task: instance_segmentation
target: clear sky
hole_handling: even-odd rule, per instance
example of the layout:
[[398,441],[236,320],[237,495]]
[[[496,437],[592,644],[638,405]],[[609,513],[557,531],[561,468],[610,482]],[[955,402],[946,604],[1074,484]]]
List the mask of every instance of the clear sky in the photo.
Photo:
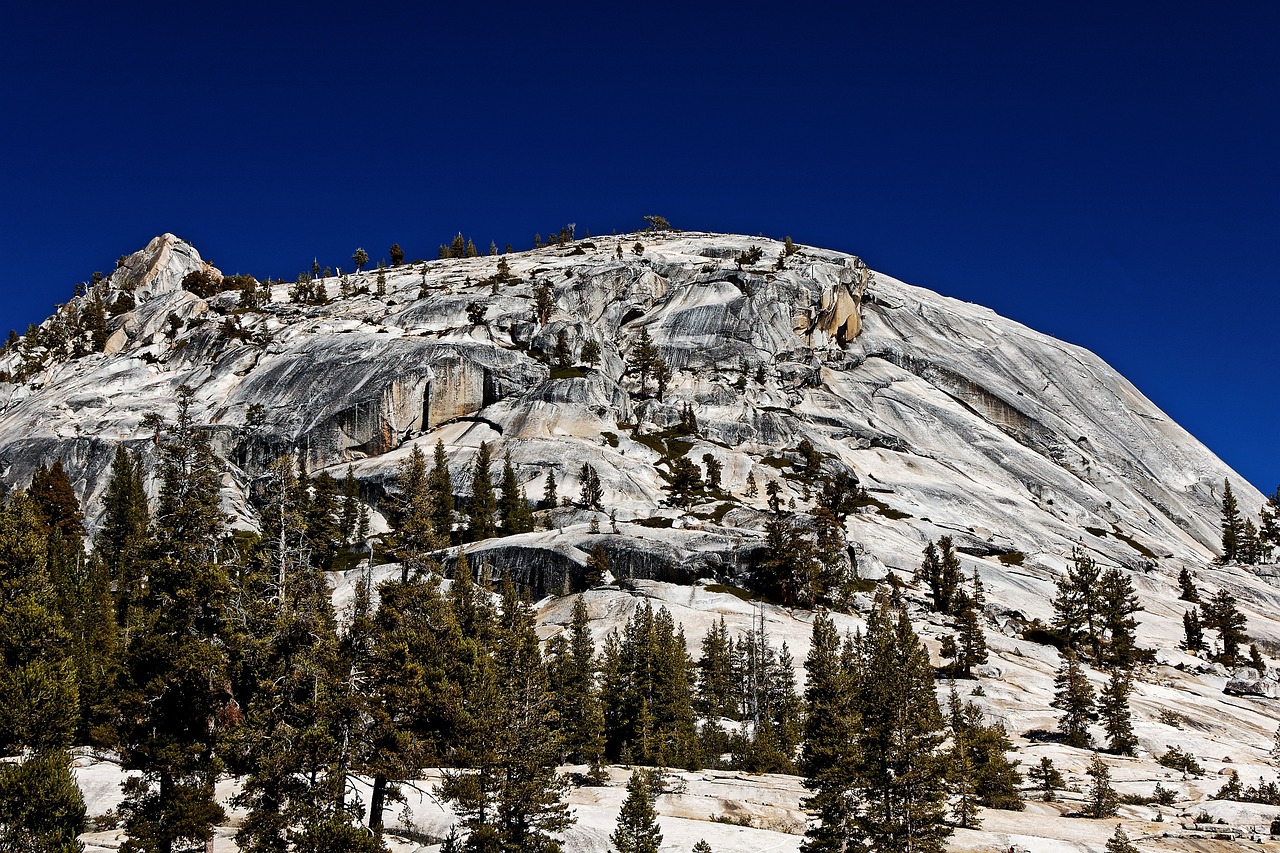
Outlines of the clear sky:
[[595,233],[636,230],[651,212],[687,229],[756,233],[853,252],[886,274],[970,301],[1097,352],[1244,476],[1269,493],[1280,480],[1280,401],[1276,352],[1280,291],[1280,2],[921,2],[618,4],[228,3],[9,3],[0,62],[0,333],[42,319],[74,286],[165,230],[189,240],[222,270],[291,279],[311,264],[345,265],[359,245],[376,260],[398,241],[410,257],[429,257],[456,232],[520,249],[570,221]]

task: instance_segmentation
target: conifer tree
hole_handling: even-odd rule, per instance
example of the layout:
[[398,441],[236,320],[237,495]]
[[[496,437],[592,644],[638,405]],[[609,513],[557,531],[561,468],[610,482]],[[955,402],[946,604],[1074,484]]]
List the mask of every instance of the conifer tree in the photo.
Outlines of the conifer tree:
[[1194,578],[1188,567],[1184,566],[1180,569],[1179,576],[1179,582],[1180,592],[1179,599],[1195,603],[1200,601],[1199,594],[1194,582]]
[[60,749],[36,753],[22,761],[0,765],[0,849],[17,853],[79,853],[85,848],[76,838],[85,829],[86,807],[83,797],[71,772],[71,757]]
[[1224,479],[1224,488],[1221,509],[1221,532],[1222,554],[1221,561],[1225,563],[1236,561],[1239,555],[1242,532],[1242,524],[1237,502],[1228,480]]
[[1106,853],[1138,853],[1138,848],[1132,843],[1120,824],[1117,824],[1113,833],[1105,845]]
[[1137,623],[1132,615],[1142,609],[1128,576],[1115,567],[1102,572],[1098,597],[1098,629],[1104,636],[1105,645],[1101,649],[1099,660],[1102,665],[1111,667],[1130,668],[1137,662],[1140,652],[1136,644],[1136,633]]
[[589,557],[584,578],[584,582],[588,589],[603,584],[606,576],[610,571],[610,561],[602,546],[595,545]]
[[693,694],[692,667],[682,633],[676,631],[673,618],[664,608],[655,613],[646,601],[635,611],[621,633],[614,631],[606,638],[601,661],[601,696],[605,714],[606,754],[612,760],[623,760],[649,765],[697,767],[700,762],[692,704]]
[[733,650],[724,616],[717,621],[703,638],[698,666],[697,691],[699,712],[706,717],[733,717],[737,714],[736,681]]
[[1046,802],[1053,802],[1056,798],[1055,792],[1065,786],[1065,780],[1061,773],[1055,766],[1051,758],[1046,756],[1041,758],[1039,764],[1033,767],[1028,771],[1028,775],[1034,785],[1043,791],[1042,799]]
[[533,515],[523,491],[517,479],[508,453],[504,458],[498,503],[499,514],[504,535],[511,535],[533,531]]
[[453,534],[454,492],[447,458],[442,440],[437,440],[434,451],[433,466],[428,479],[428,489],[430,496],[430,524],[436,540],[442,544],[449,542]]
[[121,641],[126,643],[138,619],[145,575],[144,558],[148,543],[149,513],[141,466],[121,443],[116,449],[103,502],[102,523],[95,541],[95,551],[105,562],[109,576],[115,588],[116,608],[116,621],[121,631]]
[[482,663],[463,703],[471,706],[461,758],[466,769],[449,773],[440,789],[442,796],[454,804],[468,833],[467,848],[474,850],[557,850],[552,836],[573,823],[564,801],[567,784],[555,771],[560,748],[553,724],[555,719],[553,698],[547,688],[547,671],[541,656],[532,615],[507,578],[503,585],[501,613],[490,660]]
[[342,541],[348,545],[355,545],[360,506],[360,490],[358,482],[354,475],[353,469],[349,464],[341,486],[342,501],[340,522]]
[[933,675],[928,656],[913,631],[904,611],[895,612],[883,594],[868,618],[866,633],[857,647],[855,662],[860,671],[856,679],[855,705],[862,724],[856,737],[858,762],[856,787],[864,803],[855,820],[870,843],[878,849],[930,853],[942,850],[951,830],[942,823],[945,801],[944,766],[937,751],[942,741],[943,722],[933,687]]
[[580,473],[580,505],[586,509],[601,509],[603,490],[599,477],[592,466],[585,462]]
[[402,463],[398,474],[399,496],[396,508],[396,529],[403,552],[401,556],[406,566],[415,565],[422,560],[427,552],[443,544],[436,538],[433,524],[430,487],[425,456],[420,447],[415,444],[409,456]]
[[46,568],[47,533],[34,503],[24,492],[17,492],[0,506],[0,662],[0,753],[10,755],[29,750],[44,754],[69,747],[79,720],[75,663],[69,651],[70,637],[58,612],[55,593]]
[[1133,755],[1137,745],[1137,739],[1133,730],[1129,702],[1129,698],[1132,688],[1132,678],[1126,669],[1117,668],[1112,670],[1110,678],[1100,697],[1098,709],[1108,740],[1108,751],[1120,755]]
[[1183,649],[1193,654],[1208,650],[1203,637],[1203,629],[1197,608],[1193,607],[1185,612],[1183,618],[1184,640],[1181,645]]
[[628,359],[628,368],[639,375],[640,392],[641,396],[646,393],[647,380],[654,367],[658,354],[647,329],[642,327],[631,349]]
[[949,702],[950,726],[954,741],[953,750],[949,757],[952,770],[956,770],[959,762],[960,780],[972,786],[971,795],[977,804],[989,808],[1019,811],[1026,807],[1019,793],[1022,777],[1017,768],[1020,762],[1008,759],[1013,746],[1003,725],[985,723],[980,707],[971,702],[962,703],[953,686]]
[[213,797],[213,785],[221,766],[217,748],[224,718],[232,698],[226,646],[228,631],[224,610],[229,589],[224,568],[217,560],[224,518],[218,508],[220,466],[203,431],[194,430],[188,411],[194,393],[184,385],[178,392],[178,418],[162,446],[161,487],[156,520],[157,558],[151,564],[144,604],[146,615],[125,652],[122,705],[121,747],[125,769],[142,771],[127,783],[122,811],[134,847],[171,853],[180,841],[206,841],[224,813]]
[[976,602],[961,588],[953,597],[959,638],[956,661],[959,678],[971,678],[973,668],[988,661],[988,653],[984,633],[980,622]]
[[1102,639],[1099,623],[1100,602],[1099,598],[1100,580],[1100,568],[1082,549],[1076,548],[1073,552],[1072,564],[1068,566],[1067,573],[1057,580],[1057,596],[1053,603],[1055,614],[1053,626],[1062,636],[1068,647],[1076,652],[1087,651],[1096,661],[1100,656]]
[[595,681],[595,652],[590,633],[587,607],[584,598],[580,595],[576,597],[567,640],[552,658],[550,666],[550,682],[558,713],[558,728],[564,759],[570,763],[588,763],[598,768],[604,757],[604,717]]
[[805,727],[799,770],[811,795],[802,801],[803,807],[816,818],[808,827],[803,849],[807,853],[836,853],[850,849],[863,837],[855,819],[857,807],[853,792],[857,770],[856,735],[860,727],[854,704],[854,674],[842,656],[840,638],[828,615],[817,613],[814,620],[810,652],[806,660]]
[[1086,816],[1097,819],[1115,816],[1118,810],[1119,798],[1112,786],[1110,770],[1095,752],[1086,772],[1092,780],[1086,796],[1084,811]]
[[656,820],[656,813],[654,809],[656,779],[651,771],[637,769],[632,772],[626,787],[627,793],[618,817],[615,832],[609,837],[616,853],[658,853],[663,837]]
[[1067,649],[1063,654],[1063,662],[1055,679],[1055,698],[1052,704],[1062,712],[1059,722],[1059,730],[1068,745],[1079,748],[1089,748],[1093,742],[1088,726],[1095,709],[1095,696],[1078,658],[1071,650]]
[[1209,600],[1202,604],[1202,620],[1203,624],[1218,631],[1220,652],[1217,658],[1230,667],[1236,664],[1240,648],[1248,639],[1245,630],[1247,623],[1243,614],[1239,611],[1235,597],[1225,589],[1221,589]]
[[496,515],[497,505],[492,483],[490,450],[487,443],[482,442],[473,463],[472,480],[472,491],[467,509],[469,521],[468,534],[471,541],[479,541],[493,536],[496,532]]
[[540,504],[541,508],[554,509],[558,504],[557,484],[554,469],[548,469],[547,475],[545,480],[543,498]]

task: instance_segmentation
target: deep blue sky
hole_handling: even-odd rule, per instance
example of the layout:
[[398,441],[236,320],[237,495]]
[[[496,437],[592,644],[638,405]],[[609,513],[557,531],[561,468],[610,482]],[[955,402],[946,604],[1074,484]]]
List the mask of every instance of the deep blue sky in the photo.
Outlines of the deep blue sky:
[[729,4],[449,4],[236,3],[8,4],[0,63],[0,333],[41,319],[80,282],[164,230],[179,234],[225,271],[292,278],[317,256],[322,265],[345,264],[358,245],[377,258],[395,240],[413,257],[428,257],[456,231],[521,248],[569,221],[596,233],[634,230],[653,212],[684,228],[758,233],[854,252],[885,273],[976,303],[1099,353],[1254,484],[1270,492],[1280,480],[1276,336],[1280,304],[1280,3],[1024,2],[980,3]]

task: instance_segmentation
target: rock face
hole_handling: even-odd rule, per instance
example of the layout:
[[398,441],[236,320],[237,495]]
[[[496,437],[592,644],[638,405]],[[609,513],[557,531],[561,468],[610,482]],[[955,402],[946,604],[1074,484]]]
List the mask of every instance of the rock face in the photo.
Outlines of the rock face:
[[[660,533],[659,544],[622,547],[624,530],[613,539],[617,563],[646,578],[731,577],[759,542],[765,483],[777,480],[783,502],[808,507],[799,449],[806,440],[821,456],[823,470],[855,473],[877,502],[851,517],[846,529],[868,572],[912,571],[925,540],[951,534],[962,551],[1003,572],[995,556],[1020,552],[1022,573],[1043,587],[1078,543],[1105,563],[1166,574],[1215,556],[1221,482],[1230,481],[1244,508],[1256,511],[1262,496],[1094,355],[967,304],[871,272],[856,257],[805,247],[789,257],[772,241],[713,234],[661,233],[617,238],[601,238],[509,256],[510,277],[497,281],[497,257],[416,263],[386,270],[385,295],[376,296],[373,272],[323,281],[325,304],[299,304],[284,284],[260,288],[260,307],[246,311],[236,290],[202,298],[180,287],[193,270],[217,274],[190,245],[166,233],[126,259],[93,298],[132,293],[137,306],[111,319],[104,353],[51,361],[22,384],[0,384],[0,476],[5,486],[25,486],[37,466],[61,457],[94,518],[114,445],[121,440],[148,454],[145,413],[171,414],[179,385],[196,389],[195,419],[207,426],[232,469],[225,496],[241,524],[254,524],[243,490],[281,452],[301,454],[312,471],[353,467],[376,509],[413,446],[444,442],[460,490],[469,490],[470,460],[482,440],[510,459],[530,498],[540,497],[545,476],[554,471],[562,495],[576,496],[583,464],[593,466],[604,485],[605,505],[628,530]],[[718,459],[728,500],[681,513],[668,503],[664,475],[677,454]],[[567,551],[535,537],[533,542],[488,544],[494,562],[531,569],[533,548],[559,567],[534,585],[554,589],[586,558],[576,544]],[[625,367],[640,330],[646,329],[674,374],[661,396]],[[684,540],[685,526],[719,537],[714,559]],[[687,405],[697,417],[699,434],[665,442]],[[533,306],[538,285],[549,286],[555,304],[542,323]],[[589,339],[601,353],[593,365],[576,358]],[[561,337],[575,356],[562,366],[552,356]],[[764,251],[760,264],[736,263],[756,245]],[[21,355],[10,352],[0,365],[11,370]],[[760,487],[756,497],[746,495],[748,474]]]

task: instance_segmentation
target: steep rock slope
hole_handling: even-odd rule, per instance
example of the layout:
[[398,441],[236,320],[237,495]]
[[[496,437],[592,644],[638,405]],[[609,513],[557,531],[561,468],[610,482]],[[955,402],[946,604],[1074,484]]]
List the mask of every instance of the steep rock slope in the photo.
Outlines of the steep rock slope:
[[[1018,636],[1025,619],[1050,617],[1054,584],[1076,547],[1129,573],[1143,605],[1138,643],[1158,650],[1157,664],[1142,670],[1133,701],[1140,756],[1111,762],[1121,791],[1147,794],[1156,780],[1179,795],[1176,810],[1264,828],[1276,809],[1203,802],[1220,780],[1182,778],[1152,760],[1174,742],[1197,754],[1211,773],[1237,768],[1246,782],[1274,772],[1269,753],[1279,714],[1271,698],[1224,694],[1231,672],[1177,651],[1183,610],[1175,578],[1187,566],[1207,589],[1232,590],[1266,652],[1279,642],[1277,567],[1216,566],[1221,483],[1229,480],[1246,514],[1255,514],[1263,497],[1094,355],[976,307],[873,273],[852,256],[804,247],[788,258],[774,241],[720,234],[661,233],[590,239],[516,255],[424,262],[322,279],[325,305],[292,298],[293,285],[271,284],[261,307],[247,311],[236,291],[201,297],[181,287],[189,273],[217,273],[173,235],[160,236],[67,310],[129,292],[137,306],[111,319],[106,353],[50,359],[19,382],[0,383],[0,484],[25,487],[38,465],[62,459],[93,519],[115,446],[122,440],[150,460],[154,451],[146,413],[172,416],[178,386],[196,390],[194,413],[228,463],[223,500],[239,526],[256,524],[245,495],[271,458],[289,451],[340,477],[351,466],[374,513],[396,489],[396,473],[413,448],[445,443],[458,492],[470,493],[470,461],[482,440],[510,458],[531,499],[540,497],[545,474],[554,471],[562,495],[576,496],[583,463],[598,471],[612,518],[570,506],[542,512],[540,531],[469,545],[472,555],[546,593],[579,586],[588,553],[599,544],[629,588],[607,587],[588,594],[597,640],[647,597],[670,608],[694,645],[719,614],[740,632],[762,613],[772,637],[788,642],[799,661],[807,650],[810,613],[745,602],[698,580],[733,582],[762,548],[766,483],[778,483],[782,502],[809,509],[801,444],[812,444],[824,472],[854,472],[872,498],[845,522],[851,556],[863,577],[910,576],[926,541],[949,534],[986,583],[990,663],[981,673],[983,711],[1006,724],[1028,766],[1047,754],[1079,782],[1088,754],[1024,736],[1055,725],[1051,703],[1057,651]],[[984,832],[957,834],[956,847],[982,849],[1051,842],[1052,849],[1098,849],[1111,826],[1050,819],[1078,805],[1070,794],[1066,805],[1034,804],[1027,813],[987,813]],[[687,510],[671,504],[664,475],[678,454],[700,463],[705,453],[722,463],[723,494]],[[661,399],[625,367],[643,329],[674,372]],[[572,849],[597,849],[616,807],[617,790],[574,806],[585,819]],[[791,780],[756,827],[794,826],[800,791]],[[946,627],[907,590],[913,620],[935,657]],[[1130,805],[1122,814],[1133,835],[1158,838],[1157,809]],[[589,339],[601,350],[598,364],[554,365],[560,335],[576,357]],[[560,630],[569,617],[567,599],[547,599],[539,612],[545,636]],[[759,837],[730,843],[731,828],[705,825],[714,849],[759,849]],[[696,436],[671,433],[686,409],[699,421]],[[707,773],[703,781],[728,802],[731,783]],[[19,375],[22,351],[0,357],[0,370]],[[350,577],[335,578],[337,603],[350,595]],[[553,301],[544,317],[535,308],[542,285]],[[857,629],[862,621],[855,614],[838,616],[841,629]],[[771,847],[794,850],[799,839],[788,834]],[[1158,850],[1181,842],[1156,839],[1142,845]],[[668,819],[689,817],[671,802]],[[511,274],[494,283],[503,259]]]

